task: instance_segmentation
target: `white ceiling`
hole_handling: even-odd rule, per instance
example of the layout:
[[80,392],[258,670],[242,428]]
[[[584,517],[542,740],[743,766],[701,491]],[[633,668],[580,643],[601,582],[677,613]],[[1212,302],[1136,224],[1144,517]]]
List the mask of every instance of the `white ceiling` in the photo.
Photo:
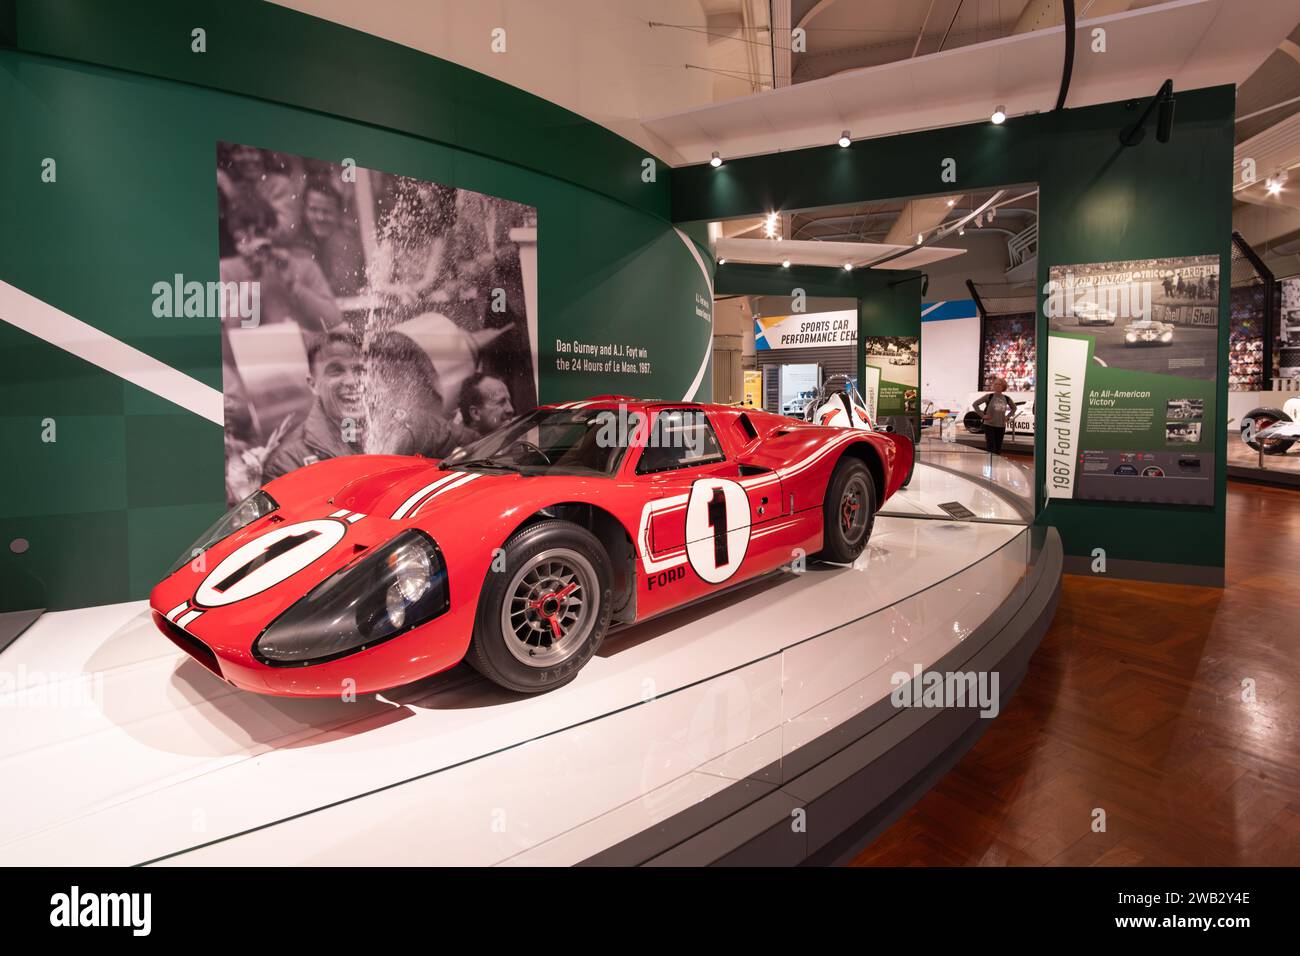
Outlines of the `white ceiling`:
[[[1010,115],[1052,109],[1059,91],[1065,28],[1053,27],[843,73],[739,99],[670,112],[645,120],[645,128],[692,164],[707,161],[715,149],[727,158],[833,143],[846,127],[855,139],[982,120],[1000,103]],[[1173,77],[1176,90],[1244,81],[1300,21],[1300,0],[1174,0],[1157,6],[1082,21],[1067,106],[1075,107],[1153,94],[1166,77]],[[1090,52],[1091,30],[1105,30],[1106,52]]]

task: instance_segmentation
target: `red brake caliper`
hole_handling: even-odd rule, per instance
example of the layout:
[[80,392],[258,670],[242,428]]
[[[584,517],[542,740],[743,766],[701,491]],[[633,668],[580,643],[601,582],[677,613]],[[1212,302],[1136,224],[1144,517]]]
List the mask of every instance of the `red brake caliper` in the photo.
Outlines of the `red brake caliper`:
[[852,526],[853,517],[858,507],[857,501],[851,497],[847,497],[844,501],[842,512],[842,517],[843,529],[847,532]]
[[[576,582],[572,582],[559,591],[550,593],[530,602],[529,607],[545,619],[551,629],[554,639],[558,640],[563,637],[563,631],[558,616],[564,601],[578,586]],[[550,614],[544,613],[543,608],[548,601],[555,601],[555,611]]]

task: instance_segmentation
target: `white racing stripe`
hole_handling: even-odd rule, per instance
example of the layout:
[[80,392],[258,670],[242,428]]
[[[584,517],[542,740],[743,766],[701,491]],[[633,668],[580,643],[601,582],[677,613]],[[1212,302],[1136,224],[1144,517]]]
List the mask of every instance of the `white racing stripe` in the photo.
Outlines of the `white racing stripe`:
[[391,520],[399,520],[407,516],[411,509],[427,495],[441,486],[455,479],[459,473],[452,472],[423,487],[410,496],[391,516]]
[[468,473],[463,475],[458,479],[437,489],[411,511],[408,517],[414,517],[435,498],[445,492],[461,487],[478,478],[483,476],[479,473]]
[[175,622],[178,615],[189,606],[188,599],[169,611],[164,616],[170,621]]

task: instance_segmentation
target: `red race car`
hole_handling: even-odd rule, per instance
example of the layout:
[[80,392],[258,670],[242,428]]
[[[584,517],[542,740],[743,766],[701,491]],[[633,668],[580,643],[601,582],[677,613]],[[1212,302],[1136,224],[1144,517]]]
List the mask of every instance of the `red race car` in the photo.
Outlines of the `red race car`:
[[610,396],[537,408],[439,463],[416,457],[358,455],[321,461],[274,480],[230,511],[186,552],[150,596],[155,622],[165,635],[214,673],[237,687],[274,695],[323,696],[381,691],[445,670],[465,659],[487,678],[519,693],[549,690],[573,679],[612,626],[646,619],[789,565],[801,552],[833,562],[852,562],[865,547],[879,505],[897,490],[911,467],[911,443],[892,434],[819,426],[764,412],[714,405],[644,401]]

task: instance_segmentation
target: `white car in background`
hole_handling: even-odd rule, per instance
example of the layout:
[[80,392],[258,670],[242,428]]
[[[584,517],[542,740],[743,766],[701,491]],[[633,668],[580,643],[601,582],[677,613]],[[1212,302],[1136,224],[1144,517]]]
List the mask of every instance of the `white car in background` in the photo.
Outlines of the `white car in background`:
[[1261,407],[1254,409],[1241,419],[1241,438],[1253,449],[1269,455],[1284,455],[1296,441],[1300,441],[1300,397],[1294,397],[1285,401],[1282,409]]
[[1074,303],[1072,311],[1078,325],[1083,326],[1114,326],[1116,321],[1116,314],[1092,301],[1084,300]]

